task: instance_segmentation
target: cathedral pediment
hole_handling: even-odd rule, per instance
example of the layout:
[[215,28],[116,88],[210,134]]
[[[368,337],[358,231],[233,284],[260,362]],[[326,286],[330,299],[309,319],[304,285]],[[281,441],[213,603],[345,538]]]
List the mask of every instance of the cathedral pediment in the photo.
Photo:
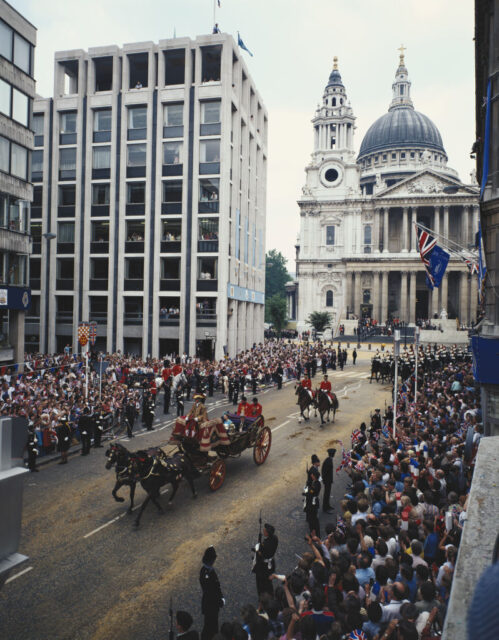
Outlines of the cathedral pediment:
[[451,193],[447,193],[443,189],[456,187],[460,190],[455,193],[458,195],[471,195],[476,196],[478,192],[477,188],[469,186],[447,176],[443,176],[432,170],[427,169],[409,177],[396,184],[377,192],[374,199],[390,197],[410,197],[419,196],[423,197],[441,194],[445,196],[454,195]]

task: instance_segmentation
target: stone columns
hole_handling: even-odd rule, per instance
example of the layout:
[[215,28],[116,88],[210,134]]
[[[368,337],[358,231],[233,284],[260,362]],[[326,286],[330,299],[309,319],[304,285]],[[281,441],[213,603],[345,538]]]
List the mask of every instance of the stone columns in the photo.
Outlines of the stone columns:
[[347,271],[346,276],[346,288],[345,303],[346,307],[345,311],[352,310],[352,294],[353,288],[352,286],[353,274],[351,271]]
[[470,321],[476,322],[477,317],[478,295],[478,278],[475,273],[471,277],[470,296],[471,300],[470,301]]
[[[466,248],[470,244],[469,229],[469,215],[471,207],[463,206],[462,209],[462,243]],[[472,209],[471,212],[472,215]]]
[[443,234],[444,238],[448,239],[449,235],[449,206],[445,205],[444,208],[443,230]]
[[411,207],[411,234],[410,232],[411,240],[410,251],[412,252],[417,251],[417,230],[416,226],[417,218],[417,207]]
[[354,312],[359,318],[360,316],[361,292],[361,278],[362,274],[359,270],[359,272],[355,272],[355,278],[354,301]]
[[378,207],[374,212],[373,238],[374,253],[379,253],[380,237],[380,210]]
[[373,307],[373,318],[379,321],[380,315],[380,279],[379,281],[380,275],[380,271],[372,271],[373,279],[373,291],[372,295]]
[[430,294],[431,296],[431,312],[432,316],[436,313],[438,316],[440,311],[439,308],[439,289],[440,288],[434,287]]
[[459,307],[459,320],[461,324],[467,324],[469,320],[468,316],[469,298],[468,278],[468,274],[464,272],[461,272],[460,277]]
[[384,220],[383,243],[383,253],[388,253],[388,249],[389,227],[389,211],[388,207],[383,209],[384,215]]
[[440,207],[436,206],[438,207],[434,207],[434,231],[439,234],[440,228]]
[[473,241],[474,243],[475,235],[478,231],[479,223],[479,206],[477,205],[473,205],[473,214],[472,221],[473,219],[472,234]]
[[439,314],[444,308],[448,313],[448,276],[450,272],[446,271],[443,277],[441,285],[441,308]]
[[417,272],[411,270],[410,275],[410,282],[409,305],[409,323],[415,323],[415,318],[416,308],[415,310],[416,302],[416,280]]
[[402,238],[402,252],[408,252],[408,243],[409,239],[408,235],[408,208],[404,206],[403,211],[403,215]]
[[401,271],[401,280],[400,303],[400,320],[408,323],[407,310],[407,271]]
[[388,317],[388,271],[382,271],[382,280],[381,303],[381,316],[380,321],[382,324],[386,322]]

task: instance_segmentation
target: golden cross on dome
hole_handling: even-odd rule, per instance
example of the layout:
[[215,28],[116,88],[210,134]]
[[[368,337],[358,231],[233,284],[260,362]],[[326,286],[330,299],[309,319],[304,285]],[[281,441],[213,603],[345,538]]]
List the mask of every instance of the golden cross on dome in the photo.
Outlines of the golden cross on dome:
[[338,70],[338,58],[336,55],[333,59],[333,70]]
[[401,46],[398,50],[400,51],[400,63],[403,64],[404,60],[404,53],[406,49],[402,44]]

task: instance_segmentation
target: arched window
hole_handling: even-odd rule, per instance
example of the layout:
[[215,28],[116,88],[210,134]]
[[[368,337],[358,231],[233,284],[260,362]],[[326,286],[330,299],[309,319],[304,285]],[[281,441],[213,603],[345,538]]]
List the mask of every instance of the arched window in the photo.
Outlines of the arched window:
[[328,290],[326,293],[326,306],[328,307],[332,307],[333,305],[333,292],[332,290]]
[[333,98],[332,101],[332,106],[335,107],[336,105],[336,98]]

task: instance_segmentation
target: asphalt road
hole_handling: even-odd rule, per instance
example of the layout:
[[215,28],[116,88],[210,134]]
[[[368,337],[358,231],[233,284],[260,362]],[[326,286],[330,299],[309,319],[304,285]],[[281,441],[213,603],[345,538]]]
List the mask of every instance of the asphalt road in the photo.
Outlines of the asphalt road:
[[[251,549],[258,535],[258,515],[275,526],[280,543],[276,558],[278,573],[290,572],[306,546],[302,538],[307,530],[301,498],[306,466],[313,452],[323,458],[332,440],[341,439],[348,447],[351,430],[368,419],[371,411],[389,401],[389,387],[368,382],[370,353],[361,353],[356,365],[328,374],[341,404],[334,423],[320,429],[318,417],[299,425],[293,383],[260,395],[267,424],[272,428],[272,448],[264,466],[255,466],[251,449],[227,463],[227,474],[223,488],[212,494],[206,476],[196,480],[198,498],[193,501],[186,482],[181,484],[173,506],[168,508],[166,495],[161,498],[165,513],[160,516],[152,505],[144,513],[140,529],[133,528],[133,517],[125,514],[127,503],[116,503],[111,495],[115,472],[105,471],[105,449],[93,449],[89,457],[72,456],[68,465],[47,464],[38,474],[29,474],[25,481],[23,524],[20,551],[30,557],[28,563],[0,590],[0,637],[12,640],[82,639],[109,640],[114,638],[139,640],[167,638],[169,600],[172,595],[174,607],[191,611],[197,628],[201,628],[199,572],[203,550],[212,543],[218,552],[217,570],[227,603],[220,620],[237,617],[243,604],[256,602],[256,590],[251,568]],[[138,432],[136,439],[124,445],[134,449],[166,443],[171,431],[171,416],[164,417],[159,405],[155,432]],[[337,503],[343,494],[347,477],[342,471],[335,478],[332,503]],[[211,416],[220,415],[228,406],[220,395],[209,401]],[[321,526],[337,517],[320,513]],[[146,494],[137,487],[136,498],[139,505]],[[334,464],[339,464],[341,452],[337,452]],[[121,495],[128,498],[128,489],[122,488]]]

